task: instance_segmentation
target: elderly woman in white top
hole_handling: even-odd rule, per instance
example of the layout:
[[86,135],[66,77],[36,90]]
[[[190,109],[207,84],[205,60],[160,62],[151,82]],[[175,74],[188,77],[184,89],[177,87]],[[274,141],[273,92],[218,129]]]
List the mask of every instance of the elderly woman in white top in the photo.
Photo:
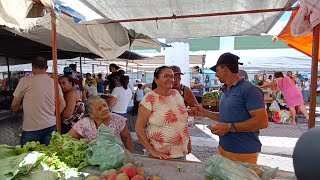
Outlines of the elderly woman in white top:
[[78,139],[82,138],[86,140],[87,144],[96,138],[96,134],[100,125],[104,123],[107,127],[111,128],[114,134],[121,139],[125,146],[125,148],[131,152],[135,151],[134,150],[133,140],[132,139],[128,128],[126,125],[126,118],[117,114],[110,113],[106,102],[101,98],[97,96],[94,96],[85,101],[85,111],[83,116],[71,129],[68,134],[74,138]]

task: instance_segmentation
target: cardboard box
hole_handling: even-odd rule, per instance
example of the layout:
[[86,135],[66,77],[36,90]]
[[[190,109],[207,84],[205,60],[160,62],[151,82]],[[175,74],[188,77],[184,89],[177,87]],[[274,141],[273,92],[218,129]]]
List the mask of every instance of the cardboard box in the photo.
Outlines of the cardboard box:
[[219,101],[221,100],[217,99],[207,99],[203,98],[202,101],[202,105],[207,106],[218,106],[219,105]]

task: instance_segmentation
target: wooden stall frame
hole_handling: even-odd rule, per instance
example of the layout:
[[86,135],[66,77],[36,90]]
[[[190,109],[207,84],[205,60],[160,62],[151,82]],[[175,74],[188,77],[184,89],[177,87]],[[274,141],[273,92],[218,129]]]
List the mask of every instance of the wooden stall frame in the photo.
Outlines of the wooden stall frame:
[[58,75],[57,56],[57,52],[56,33],[56,15],[53,7],[49,9],[51,16],[52,35],[52,57],[53,61],[54,77],[54,83],[55,101],[55,109],[56,109],[55,113],[56,117],[56,122],[57,130],[60,134],[61,133],[61,129],[60,110],[60,105],[59,96],[58,79]]
[[316,101],[317,91],[316,93],[317,85],[317,81],[318,67],[319,47],[319,37],[320,23],[313,28],[313,36],[312,53],[312,57],[311,74],[311,78],[310,97],[310,103],[309,116],[309,120],[308,129],[315,127],[315,115],[316,105]]

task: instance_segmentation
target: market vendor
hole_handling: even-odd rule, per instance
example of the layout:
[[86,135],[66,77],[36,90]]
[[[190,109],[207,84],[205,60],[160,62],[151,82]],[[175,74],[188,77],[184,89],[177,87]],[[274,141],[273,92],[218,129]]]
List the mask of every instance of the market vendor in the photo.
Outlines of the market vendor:
[[121,139],[124,144],[125,148],[131,152],[135,151],[134,150],[133,140],[132,139],[128,128],[126,125],[126,121],[127,119],[120,115],[112,113],[110,113],[107,103],[103,99],[98,96],[94,96],[89,98],[85,101],[85,110],[82,118],[73,126],[68,134],[77,139],[84,138],[86,141],[88,143],[95,139],[96,139],[96,135],[98,131],[98,129],[101,124],[105,124],[107,127],[111,128],[114,134]]
[[68,133],[71,128],[80,118],[84,110],[84,105],[82,101],[80,93],[75,89],[77,88],[73,86],[73,79],[71,76],[65,75],[60,77],[59,78],[59,83],[63,93],[66,104],[66,106],[62,112],[61,115],[61,129],[62,129],[61,133],[63,134]]
[[190,150],[191,145],[187,146],[191,143],[190,139],[189,130],[187,124],[188,114],[184,102],[184,100],[177,90],[173,89],[172,88],[174,80],[174,75],[172,70],[167,66],[161,66],[156,69],[154,73],[154,81],[152,87],[156,88],[145,95],[139,106],[137,120],[135,126],[135,130],[140,141],[148,151],[149,155],[161,159],[166,159],[173,158],[182,160],[186,160],[186,155]]
[[218,149],[218,153],[225,157],[235,161],[240,161],[255,164],[257,163],[258,154],[261,150],[262,145],[259,139],[259,130],[268,127],[268,116],[265,107],[263,92],[258,87],[238,76],[238,71],[239,67],[238,64],[243,64],[238,62],[239,57],[230,53],[224,53],[219,58],[216,65],[210,68],[211,70],[215,71],[217,76],[221,82],[226,84],[222,88],[222,94],[220,100],[220,104],[219,113],[215,113],[210,111],[205,110],[202,106],[198,105],[197,109],[200,115],[203,115],[211,119],[219,122],[218,124],[210,128],[212,133],[218,135],[220,139]]

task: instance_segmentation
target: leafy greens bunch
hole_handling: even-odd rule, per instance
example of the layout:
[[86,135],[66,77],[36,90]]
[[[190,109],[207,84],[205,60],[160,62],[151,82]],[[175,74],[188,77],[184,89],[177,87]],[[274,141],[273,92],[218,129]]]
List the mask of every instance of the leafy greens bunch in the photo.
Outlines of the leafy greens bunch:
[[49,157],[56,159],[58,159],[62,162],[63,162],[70,167],[73,168],[81,169],[89,165],[88,161],[87,160],[85,150],[87,149],[87,145],[85,141],[83,140],[77,140],[66,134],[61,135],[57,132],[53,132],[52,135],[50,143],[48,146],[43,145],[38,142],[29,142],[21,148],[17,148],[18,153],[22,153],[30,151],[36,151],[41,152],[45,154]]

